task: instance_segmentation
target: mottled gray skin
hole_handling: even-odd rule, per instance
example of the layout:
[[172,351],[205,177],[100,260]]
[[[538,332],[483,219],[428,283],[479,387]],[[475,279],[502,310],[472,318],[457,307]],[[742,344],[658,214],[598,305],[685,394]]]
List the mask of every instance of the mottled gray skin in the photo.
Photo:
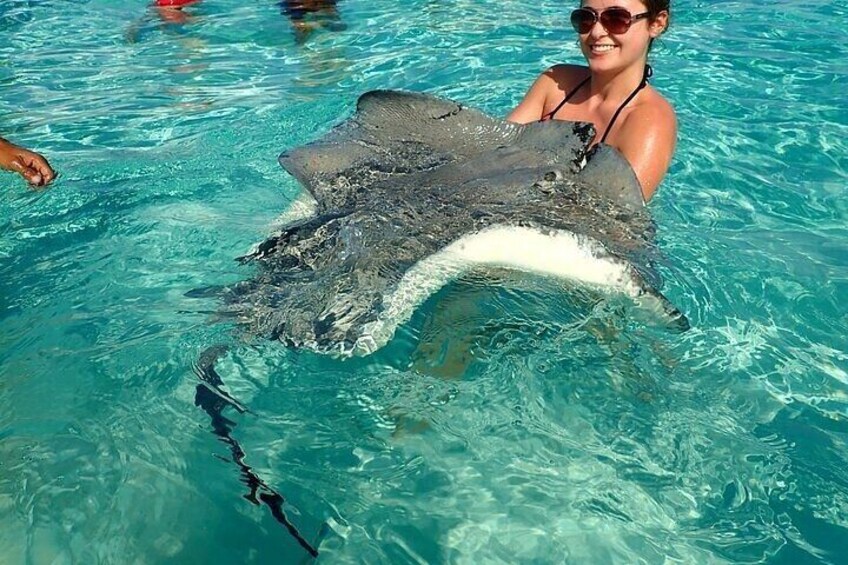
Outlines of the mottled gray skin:
[[[634,264],[633,278],[659,285],[659,279],[649,268],[653,254],[653,223],[644,206],[638,181],[629,165],[612,149],[604,145],[590,154],[587,166],[580,170],[594,132],[590,124],[555,121],[525,125],[509,124],[453,102],[421,94],[376,90],[360,97],[355,115],[315,142],[282,154],[279,161],[317,200],[317,215],[284,229],[241,260],[257,265],[256,277],[227,290],[227,308],[252,332],[318,351],[351,353],[364,325],[380,316],[383,299],[413,265],[465,235],[496,225],[532,227],[570,231],[602,243],[608,253]],[[669,314],[685,326],[685,318],[669,304]],[[645,292],[656,292],[645,282]]]

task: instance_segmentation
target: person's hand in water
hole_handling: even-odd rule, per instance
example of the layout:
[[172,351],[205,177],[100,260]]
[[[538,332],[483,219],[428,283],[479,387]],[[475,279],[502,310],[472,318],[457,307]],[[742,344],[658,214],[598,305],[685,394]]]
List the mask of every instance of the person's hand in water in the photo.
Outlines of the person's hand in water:
[[0,137],[0,168],[20,174],[32,187],[42,187],[47,185],[55,178],[56,174],[45,158],[39,154],[13,144]]

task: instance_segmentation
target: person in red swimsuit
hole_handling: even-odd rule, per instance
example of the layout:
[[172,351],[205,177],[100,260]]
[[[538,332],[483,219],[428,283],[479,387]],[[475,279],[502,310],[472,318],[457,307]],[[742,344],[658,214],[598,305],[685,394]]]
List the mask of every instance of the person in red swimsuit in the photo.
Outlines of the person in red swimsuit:
[[676,144],[677,124],[674,109],[647,81],[652,72],[647,63],[649,49],[653,41],[668,28],[670,13],[670,0],[586,0],[571,14],[571,22],[579,37],[579,44],[588,66],[557,65],[543,72],[536,80],[520,103],[507,117],[510,122],[525,123],[549,119],[592,122],[596,127],[596,137],[593,143],[606,143],[619,151],[631,165],[642,187],[643,196],[646,201],[652,196],[669,168]]
[[189,5],[198,3],[201,0],[155,0],[154,4],[158,7],[169,8],[178,10]]
[[184,8],[199,3],[201,0],[154,0],[154,6],[163,22],[174,24],[184,24],[190,22],[190,17],[181,10]]
[[0,137],[0,168],[18,173],[33,187],[41,187],[47,185],[55,178],[56,174],[45,158],[37,153],[16,145]]

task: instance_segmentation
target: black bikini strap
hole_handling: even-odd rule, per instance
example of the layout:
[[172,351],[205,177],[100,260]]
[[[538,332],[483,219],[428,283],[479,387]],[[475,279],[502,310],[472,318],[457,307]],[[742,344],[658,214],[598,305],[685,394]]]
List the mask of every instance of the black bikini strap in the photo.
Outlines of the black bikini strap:
[[565,104],[586,84],[588,83],[592,76],[588,76],[569,92],[559,104],[554,109],[554,110],[546,114],[542,117],[540,121],[545,121],[553,118],[553,117],[562,107]]
[[640,83],[625,100],[619,107],[609,122],[603,135],[599,143],[604,143],[607,136],[611,130],[614,123],[623,109],[648,83],[648,79],[652,76],[653,72],[651,66],[646,64],[642,80]]

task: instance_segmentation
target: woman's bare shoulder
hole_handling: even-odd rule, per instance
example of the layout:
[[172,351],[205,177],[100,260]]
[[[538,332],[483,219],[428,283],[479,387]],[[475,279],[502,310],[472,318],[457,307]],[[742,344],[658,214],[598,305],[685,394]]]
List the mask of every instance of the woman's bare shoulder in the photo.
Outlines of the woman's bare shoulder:
[[572,84],[587,77],[589,73],[588,67],[572,64],[557,64],[545,70],[541,75],[547,77],[559,86],[561,89],[565,89]]
[[645,94],[633,108],[626,118],[627,123],[623,129],[631,132],[638,131],[642,132],[649,131],[666,131],[676,138],[677,124],[676,113],[673,106],[654,88],[645,88]]
[[649,108],[654,112],[671,117],[676,115],[674,108],[670,102],[658,91],[651,86],[647,91],[648,96],[645,102],[645,106]]
[[677,140],[677,119],[673,106],[656,90],[649,88],[624,119],[614,144],[624,155],[633,167],[641,183],[646,200],[652,196],[670,166]]
[[537,121],[543,117],[544,113],[559,102],[563,96],[588,75],[588,68],[579,66],[563,64],[550,67],[539,75],[516,108],[507,116],[506,120],[517,123],[526,123]]

